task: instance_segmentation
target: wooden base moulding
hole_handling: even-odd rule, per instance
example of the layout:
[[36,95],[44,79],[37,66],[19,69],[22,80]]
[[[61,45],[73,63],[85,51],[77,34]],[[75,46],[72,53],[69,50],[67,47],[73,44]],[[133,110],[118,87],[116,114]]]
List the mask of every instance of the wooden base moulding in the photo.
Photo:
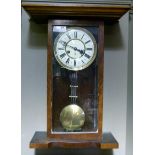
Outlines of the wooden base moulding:
[[77,141],[71,140],[58,140],[50,138],[47,137],[47,132],[40,131],[36,131],[30,143],[30,148],[40,149],[45,148],[55,148],[53,147],[60,148],[91,148],[108,149],[117,149],[119,146],[118,142],[116,140],[112,134],[110,133],[104,133],[102,137],[102,141],[101,142],[93,141],[75,140]]

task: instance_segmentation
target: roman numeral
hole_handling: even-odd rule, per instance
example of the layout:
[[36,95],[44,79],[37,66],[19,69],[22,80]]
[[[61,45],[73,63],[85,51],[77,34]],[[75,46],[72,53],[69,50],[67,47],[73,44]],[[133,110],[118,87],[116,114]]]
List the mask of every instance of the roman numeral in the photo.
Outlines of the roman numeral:
[[64,53],[60,55],[61,60],[64,56],[65,58],[66,53]]
[[89,41],[85,42],[86,45],[88,43],[92,40],[87,40]]
[[64,48],[58,48],[58,50],[64,50]]
[[83,33],[83,37],[82,35],[81,40],[83,39],[84,35]]
[[70,59],[69,57],[66,62],[67,63],[69,63]]
[[76,66],[76,60],[74,60],[74,66]]
[[74,34],[74,38],[77,38],[77,32],[75,30]]
[[64,41],[60,40],[59,43],[61,44],[65,47],[67,43]]
[[83,55],[89,59],[90,57],[91,56],[85,53],[85,54]]
[[66,34],[69,39],[71,39],[71,36],[68,34]]
[[92,50],[92,48],[86,48],[86,50]]
[[82,63],[84,63],[83,59],[82,61],[81,59]]

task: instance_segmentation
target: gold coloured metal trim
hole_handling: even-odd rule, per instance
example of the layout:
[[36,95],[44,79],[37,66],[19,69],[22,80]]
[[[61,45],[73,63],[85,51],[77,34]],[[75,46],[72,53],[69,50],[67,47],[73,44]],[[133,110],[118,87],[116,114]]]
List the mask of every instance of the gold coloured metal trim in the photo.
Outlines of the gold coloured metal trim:
[[[54,55],[57,61],[62,67],[67,69],[70,70],[76,71],[85,69],[86,68],[92,64],[96,57],[97,53],[97,44],[95,39],[91,32],[86,29],[79,27],[71,27],[67,29],[66,32],[60,32],[60,33],[56,38],[54,42]],[[91,59],[88,63],[81,67],[70,67],[61,62],[61,61],[58,57],[57,55],[56,57],[56,46],[58,41],[64,33],[69,33],[67,32],[71,30],[80,30],[84,32],[92,39],[94,46],[94,54]]]

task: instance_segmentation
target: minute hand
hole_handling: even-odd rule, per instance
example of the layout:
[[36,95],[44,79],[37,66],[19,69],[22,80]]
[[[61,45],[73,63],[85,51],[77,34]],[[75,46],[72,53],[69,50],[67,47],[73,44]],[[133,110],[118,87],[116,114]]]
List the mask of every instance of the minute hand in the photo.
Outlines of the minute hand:
[[67,46],[75,50],[75,47],[68,45]]
[[84,52],[84,50],[77,49],[77,47],[72,47],[74,46],[66,45],[69,47],[75,50],[76,51],[80,52],[80,54],[83,54]]
[[67,46],[75,50],[76,51],[81,51],[75,47],[68,45]]

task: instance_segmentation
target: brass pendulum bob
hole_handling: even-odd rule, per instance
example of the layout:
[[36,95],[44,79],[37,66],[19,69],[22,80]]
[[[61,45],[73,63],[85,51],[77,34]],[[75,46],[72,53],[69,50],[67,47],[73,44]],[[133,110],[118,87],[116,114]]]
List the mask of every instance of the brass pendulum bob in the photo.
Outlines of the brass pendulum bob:
[[85,119],[85,114],[82,108],[76,104],[76,101],[78,96],[76,94],[76,90],[78,86],[77,85],[77,72],[73,72],[75,73],[71,73],[70,77],[71,81],[71,86],[70,84],[71,91],[71,95],[69,96],[71,99],[71,104],[64,107],[61,112],[60,115],[60,121],[64,129],[67,131],[73,132],[74,131],[80,131],[82,126],[84,125]]

